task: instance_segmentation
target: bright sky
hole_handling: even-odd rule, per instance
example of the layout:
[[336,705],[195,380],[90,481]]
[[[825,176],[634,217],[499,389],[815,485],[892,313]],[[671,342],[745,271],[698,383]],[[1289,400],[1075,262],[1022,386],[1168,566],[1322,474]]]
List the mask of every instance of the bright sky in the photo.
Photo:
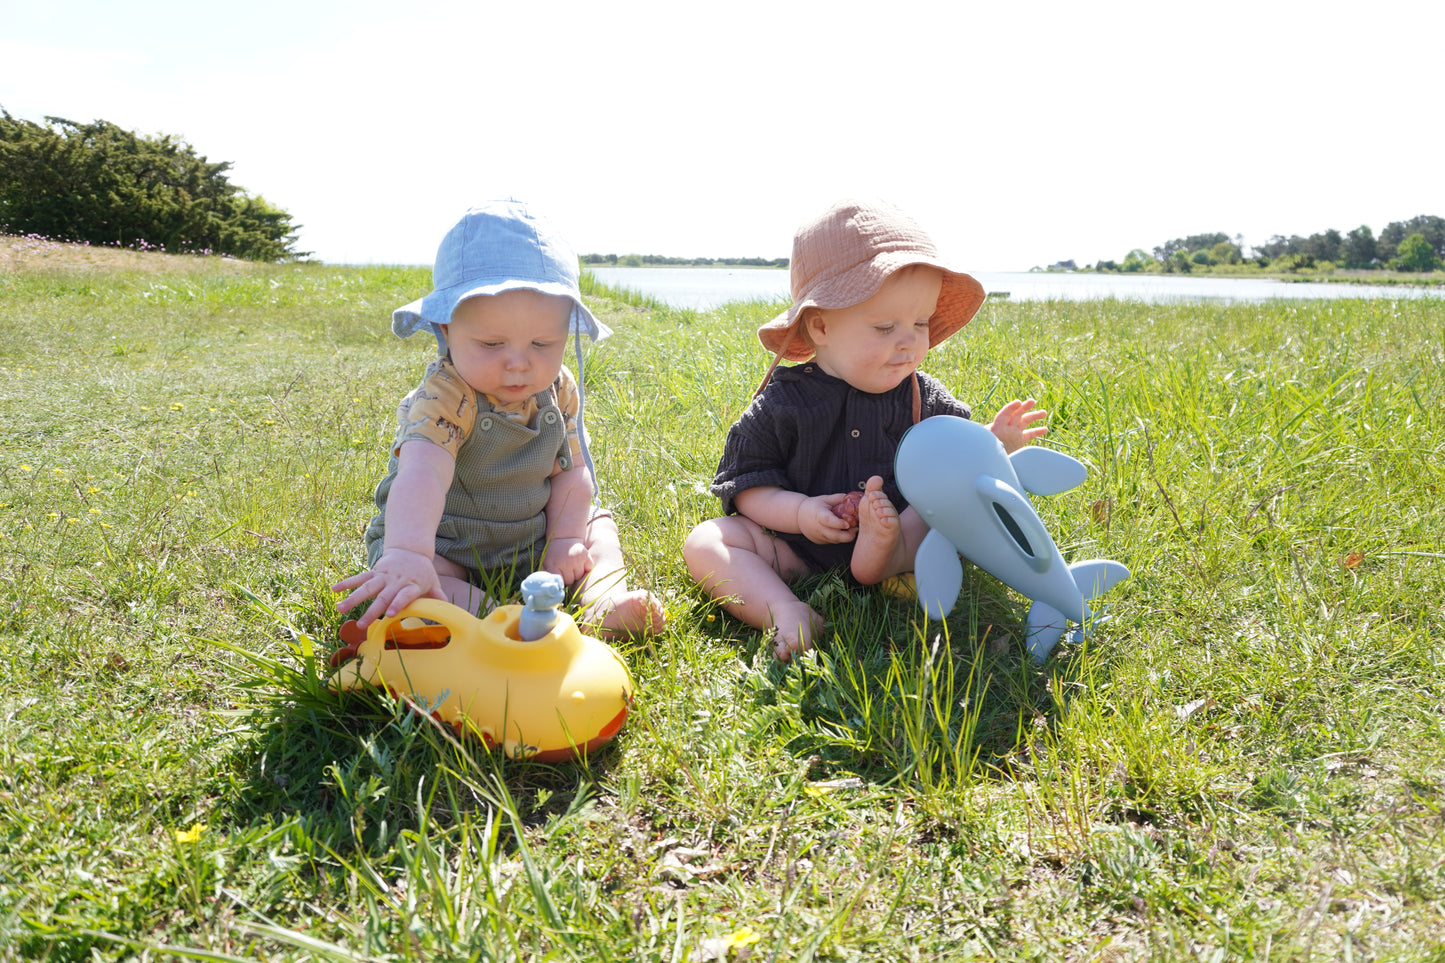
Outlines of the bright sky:
[[103,119],[146,135],[176,134],[209,159],[233,162],[230,180],[290,212],[302,227],[299,247],[328,262],[429,264],[443,232],[475,200],[510,195],[548,212],[580,253],[787,257],[795,227],[845,195],[888,198],[915,215],[963,270],[1022,270],[1067,258],[1089,264],[1191,234],[1220,231],[1260,244],[1271,236],[1371,227],[1424,214],[1445,216],[1439,62],[1445,3],[1258,2],[1248,5],[1165,2],[1073,2],[777,0],[615,0],[250,0],[236,5],[174,0],[0,0],[0,106],[19,118]]

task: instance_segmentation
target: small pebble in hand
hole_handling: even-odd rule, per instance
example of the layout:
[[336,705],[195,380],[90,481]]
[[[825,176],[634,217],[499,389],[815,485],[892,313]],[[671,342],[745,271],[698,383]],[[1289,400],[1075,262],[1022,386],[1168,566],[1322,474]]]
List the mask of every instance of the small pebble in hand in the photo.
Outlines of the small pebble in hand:
[[859,506],[863,496],[863,492],[851,492],[846,495],[845,499],[832,508],[835,515],[844,520],[851,526],[857,526],[859,515]]

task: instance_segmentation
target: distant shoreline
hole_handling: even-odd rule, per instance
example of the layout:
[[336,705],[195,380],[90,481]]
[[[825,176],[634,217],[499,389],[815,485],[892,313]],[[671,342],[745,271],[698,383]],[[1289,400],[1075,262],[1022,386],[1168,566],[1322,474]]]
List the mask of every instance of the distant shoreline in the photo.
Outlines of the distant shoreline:
[[1445,285],[1445,272],[1439,271],[1413,273],[1389,270],[1339,269],[1328,273],[1255,271],[1233,269],[1225,271],[1200,270],[1186,273],[1176,273],[1160,271],[1122,272],[1081,269],[1074,271],[1030,271],[1039,274],[1073,274],[1111,277],[1120,276],[1180,277],[1202,280],[1238,280],[1251,279],[1272,280],[1284,283],[1319,283],[1391,286],[1434,287]]
[[790,268],[770,265],[757,265],[733,264],[717,262],[709,264],[686,264],[682,263],[668,264],[650,264],[632,265],[582,262],[580,266],[584,269],[600,268],[626,270],[640,269],[661,270],[679,269],[688,270],[702,270],[713,269],[775,271],[787,272]]
[[[1327,274],[1295,273],[1231,270],[1226,272],[1201,270],[1185,274],[1173,274],[1161,271],[1126,273],[1082,269],[1074,271],[1022,270],[992,273],[1029,274],[1069,274],[1107,276],[1185,277],[1201,280],[1239,280],[1246,279],[1273,280],[1285,283],[1317,283],[1428,287],[1445,286],[1445,272],[1413,273],[1384,270],[1372,271],[1359,269],[1341,270]],[[786,272],[789,268],[769,265],[714,263],[706,264],[669,263],[620,264],[582,262],[582,269],[598,268],[624,270],[642,269],[657,270],[737,270]]]

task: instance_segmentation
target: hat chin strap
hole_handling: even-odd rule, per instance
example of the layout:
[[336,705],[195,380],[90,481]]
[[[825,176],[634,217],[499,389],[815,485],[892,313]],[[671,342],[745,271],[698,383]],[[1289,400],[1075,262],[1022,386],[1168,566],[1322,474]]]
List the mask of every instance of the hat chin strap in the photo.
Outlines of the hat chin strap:
[[795,339],[799,325],[795,324],[789,327],[786,337],[778,349],[762,381],[754,393],[754,397],[760,395],[768,385],[773,374],[783,359],[785,354]]
[[579,330],[573,337],[577,359],[577,399],[578,403],[577,418],[577,432],[585,467],[588,471],[593,497],[595,498],[601,493],[594,464],[588,447],[583,418],[583,411],[585,403],[582,338],[582,334]]

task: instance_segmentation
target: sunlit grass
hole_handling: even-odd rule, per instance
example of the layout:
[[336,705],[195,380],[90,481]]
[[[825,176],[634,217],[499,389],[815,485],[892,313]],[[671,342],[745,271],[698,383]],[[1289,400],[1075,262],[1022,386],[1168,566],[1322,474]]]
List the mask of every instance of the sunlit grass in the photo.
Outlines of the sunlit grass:
[[1080,489],[1035,502],[1067,558],[1115,557],[1134,574],[1106,597],[1111,620],[1040,668],[1021,654],[1022,598],[974,569],[947,624],[923,624],[910,604],[822,576],[799,586],[832,626],[822,650],[790,667],[775,665],[759,637],[697,594],[677,554],[688,529],[718,508],[706,491],[725,434],[767,366],[753,332],[776,304],[681,312],[593,288],[594,305],[618,336],[590,350],[586,369],[592,446],[636,576],[664,598],[672,626],[659,640],[620,646],[639,685],[637,703],[614,747],[577,767],[503,762],[377,697],[332,696],[321,683],[340,619],[327,585],[356,569],[396,407],[434,346],[389,335],[389,310],[428,289],[426,270],[283,266],[177,275],[55,270],[0,273],[0,673],[0,958],[691,960],[714,959],[1433,959],[1442,919],[1442,658],[1445,306],[1437,299],[1156,306],[1125,302],[992,303],[925,365],[986,418],[1007,398],[1034,395],[1052,412],[1049,442],[1090,466]]

